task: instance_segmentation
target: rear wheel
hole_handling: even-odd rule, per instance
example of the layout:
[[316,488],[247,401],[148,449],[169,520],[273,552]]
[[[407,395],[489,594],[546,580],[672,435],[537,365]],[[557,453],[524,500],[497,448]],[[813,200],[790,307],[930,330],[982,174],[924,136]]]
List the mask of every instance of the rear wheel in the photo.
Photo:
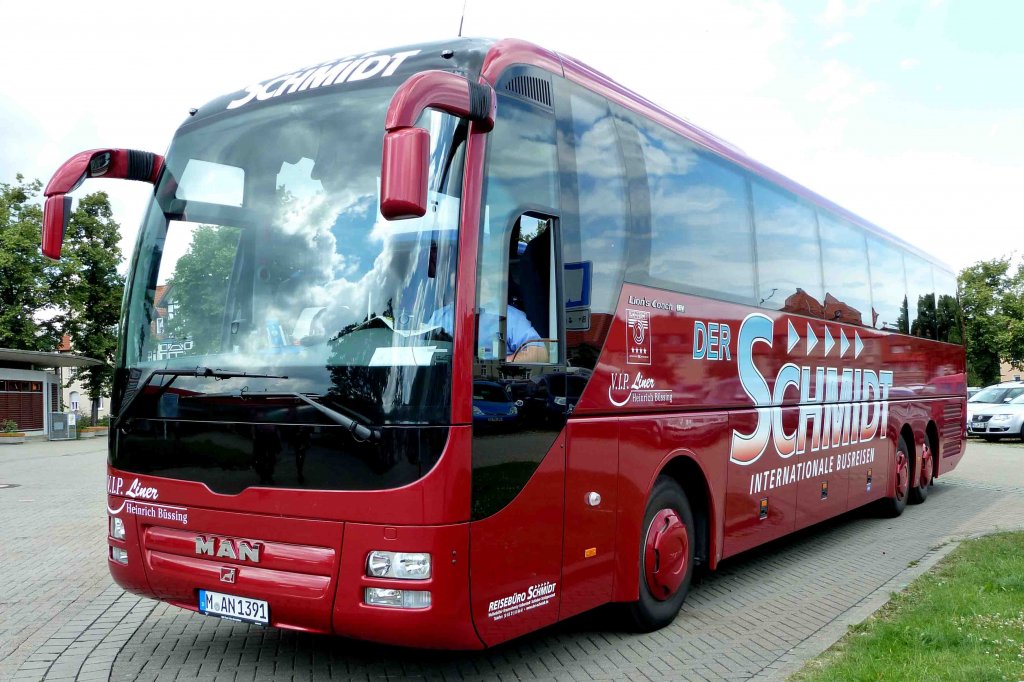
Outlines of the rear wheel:
[[640,566],[639,599],[626,607],[633,628],[644,633],[669,625],[678,613],[688,592],[692,577],[695,553],[695,540],[693,516],[685,493],[674,479],[664,476],[658,478],[650,496],[644,518],[639,558]]
[[922,454],[920,470],[915,473],[915,477],[916,485],[911,488],[909,496],[910,503],[917,504],[924,502],[927,498],[934,472],[934,461],[930,446],[926,439],[922,447]]
[[907,503],[910,485],[910,468],[907,444],[901,435],[898,440],[897,451],[895,455],[892,473],[895,483],[893,496],[881,500],[881,507],[885,516],[896,517],[902,513]]

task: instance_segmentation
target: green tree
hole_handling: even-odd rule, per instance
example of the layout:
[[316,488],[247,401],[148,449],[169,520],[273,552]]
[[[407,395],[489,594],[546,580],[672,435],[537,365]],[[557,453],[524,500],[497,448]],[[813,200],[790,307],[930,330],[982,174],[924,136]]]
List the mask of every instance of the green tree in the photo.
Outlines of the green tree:
[[105,192],[95,192],[82,198],[72,215],[66,232],[62,262],[66,264],[68,282],[67,307],[62,319],[75,351],[105,363],[81,370],[78,376],[92,402],[92,419],[95,424],[98,417],[98,398],[110,394],[113,371],[113,362],[117,344],[117,327],[125,279],[116,271],[123,259],[119,246],[119,226],[113,219],[109,198]]
[[60,320],[56,313],[65,303],[65,290],[62,267],[40,255],[42,211],[36,200],[42,186],[39,181],[26,182],[23,176],[18,173],[14,184],[0,183],[0,347],[53,352],[57,347],[61,337]]
[[167,334],[181,340],[191,338],[193,345],[192,354],[220,353],[222,340],[222,322],[225,311],[225,303],[239,240],[238,231],[209,225],[201,225],[195,228],[187,252],[178,259],[172,275],[168,280],[168,299],[175,303],[175,315],[168,323]]
[[1024,271],[1020,268],[1012,273],[1010,257],[1003,257],[977,263],[964,269],[958,277],[959,294],[963,310],[966,339],[969,385],[984,385],[997,382],[1000,376],[1000,361],[1004,359],[1019,368],[1024,357],[1024,325],[1021,321],[1024,310]]

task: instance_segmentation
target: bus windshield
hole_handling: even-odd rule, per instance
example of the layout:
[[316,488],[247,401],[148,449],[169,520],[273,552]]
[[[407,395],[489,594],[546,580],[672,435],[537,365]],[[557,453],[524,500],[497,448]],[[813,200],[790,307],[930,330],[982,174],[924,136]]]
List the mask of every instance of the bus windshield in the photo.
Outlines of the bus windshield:
[[[122,400],[140,418],[181,420],[322,423],[322,413],[301,400],[281,410],[280,397],[299,394],[369,424],[441,424],[450,421],[452,330],[434,321],[451,318],[436,313],[452,303],[466,122],[444,113],[428,109],[419,122],[431,137],[429,208],[424,218],[387,222],[378,212],[383,121],[394,88],[374,87],[309,97],[222,116],[182,129],[174,140],[141,233],[132,269],[119,358],[128,393],[156,370],[205,368],[264,377],[179,376],[147,383],[150,399]],[[245,398],[251,417],[240,417],[238,401],[211,399],[229,394]],[[274,403],[274,409],[260,409],[260,403]]]

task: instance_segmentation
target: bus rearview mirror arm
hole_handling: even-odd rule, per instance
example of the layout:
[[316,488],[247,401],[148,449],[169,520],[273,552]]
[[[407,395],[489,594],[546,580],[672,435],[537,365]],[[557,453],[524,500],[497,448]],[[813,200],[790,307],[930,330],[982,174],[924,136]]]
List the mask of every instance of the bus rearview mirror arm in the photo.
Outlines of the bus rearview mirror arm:
[[496,100],[493,89],[487,83],[472,83],[465,78],[450,72],[431,70],[414,75],[398,88],[389,106],[386,118],[382,160],[380,211],[386,220],[397,220],[424,216],[427,206],[427,188],[430,138],[427,131],[414,125],[425,108],[435,108],[475,122],[484,133],[493,129],[496,108]]
[[155,184],[164,166],[164,157],[155,153],[122,149],[96,149],[79,153],[69,159],[55,172],[44,191],[45,198],[41,245],[42,255],[54,260],[59,260],[63,241],[71,211],[71,197],[66,195],[79,187],[85,179],[99,177],[142,181]]

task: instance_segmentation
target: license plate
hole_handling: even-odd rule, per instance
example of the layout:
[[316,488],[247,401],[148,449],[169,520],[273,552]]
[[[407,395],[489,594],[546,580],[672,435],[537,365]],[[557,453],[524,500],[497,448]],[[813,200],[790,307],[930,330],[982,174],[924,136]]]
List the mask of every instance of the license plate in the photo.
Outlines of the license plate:
[[269,607],[266,601],[203,590],[199,590],[199,612],[209,615],[213,615],[232,620],[261,624],[265,625],[269,623]]
[[501,422],[503,419],[500,417],[490,417],[489,416],[488,421],[493,422]]

